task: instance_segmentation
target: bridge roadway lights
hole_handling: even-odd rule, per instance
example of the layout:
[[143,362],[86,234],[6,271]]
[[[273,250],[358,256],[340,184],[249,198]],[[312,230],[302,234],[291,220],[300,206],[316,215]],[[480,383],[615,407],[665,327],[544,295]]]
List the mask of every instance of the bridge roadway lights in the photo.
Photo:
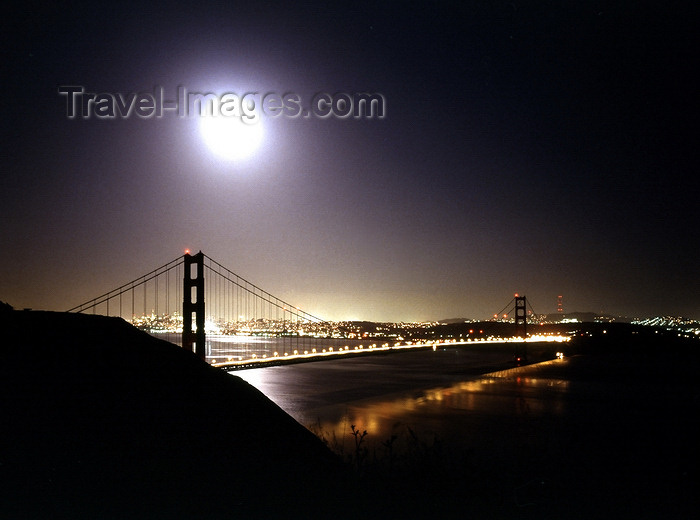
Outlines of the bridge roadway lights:
[[[182,310],[183,320],[183,331],[182,340],[183,348],[194,351],[202,360],[206,358],[205,328],[204,270],[204,254],[200,251],[194,255],[187,253],[183,256],[184,266],[183,289],[183,306]],[[196,266],[196,273],[193,277],[192,265]],[[192,330],[193,314],[196,330]],[[192,288],[196,288],[195,292],[194,301]]]

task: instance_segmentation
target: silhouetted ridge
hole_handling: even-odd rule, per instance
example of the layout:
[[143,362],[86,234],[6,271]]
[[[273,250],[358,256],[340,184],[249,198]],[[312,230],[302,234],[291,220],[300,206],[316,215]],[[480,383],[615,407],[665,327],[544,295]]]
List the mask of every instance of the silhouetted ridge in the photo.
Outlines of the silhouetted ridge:
[[216,518],[229,511],[239,518],[255,511],[254,517],[276,516],[279,511],[307,507],[305,499],[320,491],[328,499],[327,479],[340,477],[338,462],[319,440],[248,383],[204,363],[192,353],[140,331],[119,318],[47,312],[11,311],[0,313],[3,338],[0,349],[0,388],[3,401],[0,458],[0,517],[71,517]]

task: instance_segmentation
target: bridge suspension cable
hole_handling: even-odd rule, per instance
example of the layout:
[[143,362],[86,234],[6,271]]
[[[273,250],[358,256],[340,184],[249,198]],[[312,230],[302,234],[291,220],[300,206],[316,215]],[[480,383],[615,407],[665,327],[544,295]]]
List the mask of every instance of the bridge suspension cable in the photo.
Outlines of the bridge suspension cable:
[[[127,283],[72,308],[67,312],[87,312],[123,318],[142,330],[177,344],[191,348],[211,362],[238,362],[255,359],[301,355],[348,347],[346,338],[332,337],[335,329],[332,324],[276,296],[237,274],[203,253],[191,256],[188,251],[184,256],[179,257]],[[192,271],[198,271],[200,264],[202,271],[193,276]]]
[[[515,295],[498,313],[493,315],[495,320],[501,317],[506,318],[515,314],[516,304],[517,299],[519,295]],[[530,312],[529,317],[537,316],[530,302],[530,299],[526,298],[525,300]]]
[[208,355],[211,361],[229,362],[291,356],[320,352],[331,344],[332,325],[321,318],[302,309],[274,295],[232,271],[207,255],[203,255],[205,287],[208,329],[207,333]]
[[[325,323],[325,320],[303,310],[271,294],[233,272],[204,253],[205,263],[205,271],[218,275],[221,279],[238,287],[242,290],[257,298],[262,302],[268,303],[270,307],[274,307],[284,311],[300,319],[315,323]],[[221,287],[217,286],[214,288],[221,291]],[[224,313],[228,310],[224,307]],[[216,315],[222,315],[218,311]]]
[[[142,310],[145,315],[149,302],[153,304],[151,309],[157,314],[165,303],[166,309],[171,309],[171,294],[170,271],[176,270],[182,266],[182,257],[179,257],[135,279],[97,297],[71,308],[66,312],[76,312],[81,313],[89,310],[95,313],[100,310],[100,306],[105,306],[105,315],[113,315],[110,311],[110,304],[114,299],[119,298],[119,316],[123,315],[123,294],[132,293],[132,317],[137,310],[134,290],[143,286],[144,303]],[[154,281],[155,287],[152,297],[148,299],[148,293],[145,288],[149,281]],[[158,281],[161,276],[165,276],[165,281],[159,289]],[[175,301],[177,302],[177,295]]]

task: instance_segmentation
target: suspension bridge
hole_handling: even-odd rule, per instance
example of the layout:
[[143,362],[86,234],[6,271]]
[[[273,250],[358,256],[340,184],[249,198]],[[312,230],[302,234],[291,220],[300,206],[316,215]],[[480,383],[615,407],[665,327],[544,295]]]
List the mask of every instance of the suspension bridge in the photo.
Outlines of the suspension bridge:
[[[356,334],[342,324],[326,321],[264,290],[203,253],[191,254],[187,251],[183,255],[127,283],[72,308],[67,312],[82,312],[120,317],[142,330],[192,351],[211,364],[232,369],[315,360],[333,356],[365,354],[369,352],[408,348],[435,348],[442,343],[436,341],[379,341]],[[506,309],[511,308],[515,316],[514,339],[524,340],[527,336],[527,322],[526,297],[517,295],[496,317],[507,317]],[[516,356],[525,359],[526,351],[524,345],[516,348]],[[443,343],[458,343],[453,339]]]

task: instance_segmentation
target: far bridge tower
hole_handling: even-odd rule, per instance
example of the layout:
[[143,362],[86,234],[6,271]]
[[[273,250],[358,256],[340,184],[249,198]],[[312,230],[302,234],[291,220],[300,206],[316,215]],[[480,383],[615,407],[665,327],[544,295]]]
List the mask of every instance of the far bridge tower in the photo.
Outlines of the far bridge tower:
[[[527,303],[526,296],[520,296],[515,293],[515,336],[523,339],[524,340],[527,338]],[[522,343],[516,341],[516,346],[515,357],[516,363],[524,363],[527,359],[527,352],[526,343],[523,341]]]

